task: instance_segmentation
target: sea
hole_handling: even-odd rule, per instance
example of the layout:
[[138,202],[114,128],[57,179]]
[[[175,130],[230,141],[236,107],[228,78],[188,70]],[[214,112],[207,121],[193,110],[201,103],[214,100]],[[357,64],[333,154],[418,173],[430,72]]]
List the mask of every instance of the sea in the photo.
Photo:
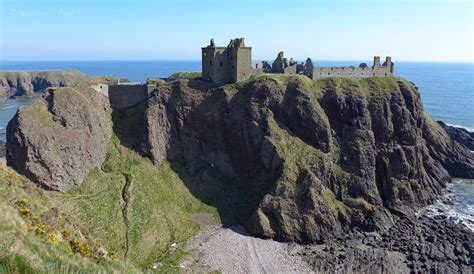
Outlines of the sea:
[[[419,89],[425,110],[433,119],[443,121],[451,125],[464,128],[474,133],[474,63],[412,62],[395,62],[395,74],[403,77],[415,83]],[[151,77],[166,77],[175,72],[189,72],[201,70],[201,60],[166,60],[132,61],[126,61],[0,61],[0,70],[50,70],[77,69],[90,76],[107,76],[124,77],[131,81],[144,81]],[[427,213],[432,215],[441,214],[447,215],[457,222],[463,223],[474,232],[474,180],[456,179],[446,190],[446,194],[436,203],[426,209]],[[19,107],[33,103],[38,98],[28,99],[8,99],[0,104],[0,141],[5,141],[6,126]],[[313,62],[317,66],[345,66],[352,65],[357,66],[362,62],[370,64],[369,60],[353,61],[326,61]]]

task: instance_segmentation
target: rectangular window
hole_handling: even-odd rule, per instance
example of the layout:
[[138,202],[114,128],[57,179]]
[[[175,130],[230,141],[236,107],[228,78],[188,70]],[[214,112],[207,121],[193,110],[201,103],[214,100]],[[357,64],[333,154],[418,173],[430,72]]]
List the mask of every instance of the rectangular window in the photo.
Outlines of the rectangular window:
[[220,67],[224,66],[223,65],[222,61],[220,61]]

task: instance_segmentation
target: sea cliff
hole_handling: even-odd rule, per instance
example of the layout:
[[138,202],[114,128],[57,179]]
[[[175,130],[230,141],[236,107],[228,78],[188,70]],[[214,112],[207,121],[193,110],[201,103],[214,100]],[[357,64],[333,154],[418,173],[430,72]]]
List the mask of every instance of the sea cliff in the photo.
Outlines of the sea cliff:
[[[411,224],[417,209],[434,202],[453,176],[474,179],[474,155],[462,145],[450,138],[446,131],[424,112],[419,92],[414,84],[398,77],[376,77],[359,80],[332,78],[314,81],[303,76],[261,75],[233,85],[217,86],[198,80],[159,81],[149,99],[128,109],[113,110],[111,117],[102,101],[90,94],[58,88],[45,94],[40,102],[19,110],[8,126],[7,141],[7,163],[38,184],[54,190],[64,191],[80,185],[84,176],[96,167],[100,167],[111,135],[107,120],[112,125],[114,133],[122,145],[149,159],[157,166],[168,165],[182,180],[194,197],[217,208],[223,221],[243,223],[253,235],[277,240],[320,244],[343,238],[357,231],[365,233],[394,231],[402,236]],[[455,257],[439,264],[427,255],[431,265],[442,269],[465,271],[469,264],[470,244],[463,245],[465,234],[461,233],[449,240]],[[245,204],[233,218],[224,218],[229,211],[237,211],[232,203],[242,198],[231,193],[206,191],[206,179],[197,185],[191,178],[201,178],[208,172],[221,174],[221,185],[245,189]],[[74,137],[74,146],[62,139],[62,135]],[[70,108],[68,102],[80,102],[80,107]],[[30,115],[34,109],[40,109],[43,115]],[[40,124],[42,130],[30,130]],[[57,100],[65,95],[70,96],[65,100]],[[423,265],[411,264],[417,269]],[[220,202],[223,197],[230,200]]]

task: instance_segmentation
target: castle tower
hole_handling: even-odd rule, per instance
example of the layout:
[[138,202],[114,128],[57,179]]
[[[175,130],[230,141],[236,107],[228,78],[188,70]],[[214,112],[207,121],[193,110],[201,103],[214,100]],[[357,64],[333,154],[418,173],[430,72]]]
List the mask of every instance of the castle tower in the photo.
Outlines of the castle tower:
[[380,56],[374,56],[373,67],[374,68],[380,67]]
[[385,62],[384,61],[383,66],[387,67],[388,69],[389,67],[389,72],[392,73],[393,73],[394,69],[394,64],[393,64],[390,56],[387,56]]
[[251,75],[251,47],[246,47],[245,45],[244,38],[237,38],[231,40],[227,47],[216,47],[213,39],[212,38],[209,46],[202,48],[202,67],[203,79],[219,84],[235,83],[241,81],[247,80]]

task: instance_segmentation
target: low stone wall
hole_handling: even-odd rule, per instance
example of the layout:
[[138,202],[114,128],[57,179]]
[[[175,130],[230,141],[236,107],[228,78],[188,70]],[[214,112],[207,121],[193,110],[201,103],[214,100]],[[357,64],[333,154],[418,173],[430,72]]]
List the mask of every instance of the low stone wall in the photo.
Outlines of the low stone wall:
[[148,88],[146,84],[132,84],[134,85],[129,84],[123,85],[120,84],[116,85],[110,85],[108,89],[109,99],[112,109],[120,109],[129,107],[135,105],[140,102],[146,100],[148,97]]

